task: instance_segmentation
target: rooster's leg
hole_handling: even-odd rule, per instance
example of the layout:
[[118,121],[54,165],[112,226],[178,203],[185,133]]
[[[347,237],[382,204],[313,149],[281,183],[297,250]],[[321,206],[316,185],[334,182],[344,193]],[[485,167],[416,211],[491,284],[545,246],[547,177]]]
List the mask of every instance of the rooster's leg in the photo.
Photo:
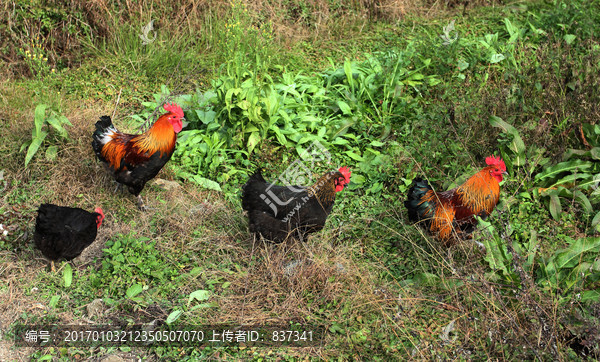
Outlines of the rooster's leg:
[[116,181],[116,186],[114,192],[114,193],[118,193],[117,192],[121,187],[121,183],[117,182]]
[[137,205],[140,211],[146,211],[147,209],[141,196],[139,194],[137,197]]
[[51,260],[50,263],[51,268],[51,272],[55,273],[56,272],[55,265],[53,260]]

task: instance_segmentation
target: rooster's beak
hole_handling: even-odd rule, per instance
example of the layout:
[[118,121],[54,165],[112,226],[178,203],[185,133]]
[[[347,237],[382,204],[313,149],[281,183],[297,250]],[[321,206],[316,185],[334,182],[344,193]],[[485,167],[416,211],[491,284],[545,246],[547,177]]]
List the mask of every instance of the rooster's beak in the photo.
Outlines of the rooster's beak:
[[509,175],[508,172],[504,171],[501,173],[504,175]]

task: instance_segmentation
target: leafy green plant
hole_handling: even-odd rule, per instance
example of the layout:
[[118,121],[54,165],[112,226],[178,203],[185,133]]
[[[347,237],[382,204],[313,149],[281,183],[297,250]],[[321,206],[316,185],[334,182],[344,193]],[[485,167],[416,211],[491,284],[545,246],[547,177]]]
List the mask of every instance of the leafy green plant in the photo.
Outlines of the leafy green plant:
[[[600,204],[600,125],[592,125],[588,124],[581,127],[583,137],[589,145],[589,150],[579,150],[569,149],[564,153],[562,162],[545,168],[535,176],[535,183],[537,187],[534,191],[543,197],[549,199],[549,208],[552,215],[555,219],[559,219],[562,211],[561,198],[576,200],[582,207],[586,214],[594,213],[594,205]],[[596,212],[592,219],[591,226],[596,228],[600,222],[600,212]]]
[[[536,284],[543,290],[551,294],[560,294],[563,304],[575,298],[575,293],[581,293],[577,299],[584,301],[600,301],[600,292],[597,288],[597,282],[600,278],[600,266],[596,260],[597,253],[600,249],[600,237],[586,237],[575,240],[568,238],[567,241],[569,245],[565,248],[555,251],[552,255],[545,257],[538,252],[539,244],[537,233],[534,229],[530,229],[528,237],[520,242],[514,237],[512,228],[508,230],[504,239],[500,237],[498,232],[492,224],[483,220],[479,220],[487,236],[483,241],[486,251],[485,259],[492,271],[488,275],[491,279],[500,278],[514,282],[518,281],[518,275],[514,269],[514,257],[516,256],[520,259],[521,267],[525,270],[533,270]],[[511,249],[506,244],[507,239],[511,244]]]
[[[576,299],[583,301],[596,301],[600,300],[600,289],[590,289],[590,286],[594,286],[600,279],[600,265],[596,259],[597,254],[600,250],[600,237],[588,237],[569,241],[569,246],[563,249],[557,250],[552,256],[540,259],[540,265],[537,282],[542,288],[559,289],[562,295],[581,290],[581,294]],[[567,301],[573,299],[569,297],[564,299]]]
[[[182,102],[191,109],[186,115],[190,129],[181,132],[174,158],[179,164],[178,175],[210,189],[220,189],[214,181],[225,182],[237,172],[232,165],[251,166],[247,161],[258,145],[266,141],[274,146],[295,149],[299,156],[310,143],[317,141],[347,161],[358,162],[364,167],[363,174],[357,173],[354,178],[360,184],[372,167],[365,160],[373,157],[384,160],[377,148],[383,147],[395,121],[401,124],[417,103],[412,101],[422,89],[438,84],[437,76],[423,73],[431,60],[419,60],[413,47],[404,52],[375,54],[362,62],[346,61],[342,67],[329,70],[320,75],[310,76],[285,72],[278,77],[260,76],[249,69],[242,73],[230,72],[213,81],[211,90],[176,97],[175,101]],[[149,102],[146,106],[152,107],[157,103]],[[375,184],[374,193],[381,184]]]
[[102,262],[102,269],[91,277],[90,282],[96,288],[103,288],[108,296],[122,296],[137,301],[141,301],[138,296],[142,291],[151,288],[158,288],[158,292],[165,293],[170,292],[169,281],[179,276],[179,270],[168,261],[156,246],[156,241],[150,242],[148,238],[138,238],[132,234],[119,235],[112,239],[107,241]]
[[73,273],[72,268],[69,263],[66,263],[64,267],[63,274],[63,278],[65,287],[68,288],[71,286],[72,281],[73,277]]
[[526,146],[518,130],[513,126],[499,117],[495,116],[491,116],[489,120],[491,126],[501,129],[502,133],[499,139],[501,153],[507,167],[507,171],[510,173],[516,172],[517,168],[525,168],[525,171],[529,174],[533,173],[536,168],[545,164],[550,160],[543,157],[545,149],[534,145]]
[[[40,104],[35,108],[34,125],[31,140],[24,143],[21,147],[20,153],[27,148],[27,152],[25,158],[25,165],[26,167],[39,149],[48,135],[51,129],[53,129],[55,133],[55,139],[68,140],[68,132],[65,128],[65,125],[73,126],[72,125],[69,120],[64,116],[53,110],[50,110],[49,115],[46,115],[46,111],[48,107],[46,104]],[[49,160],[54,160],[58,153],[58,145],[50,145],[46,151],[46,158]]]
[[[216,302],[207,302],[213,295],[211,291],[202,289],[193,292],[188,296],[188,300],[185,308],[177,308],[172,311],[168,316],[166,320],[166,324],[171,324],[178,320],[181,316],[185,314],[193,311],[197,309],[216,307],[218,306]],[[191,303],[195,301],[200,302],[194,305],[190,307]]]
[[[174,156],[174,159],[179,161],[179,166],[175,168],[177,176],[191,181],[205,188],[214,190],[221,191],[219,183],[199,175],[216,175],[221,171],[223,167],[229,166],[230,172],[222,174],[218,181],[225,182],[236,171],[232,166],[233,162],[230,158],[230,154],[235,154],[237,151],[225,149],[226,140],[221,139],[219,133],[215,132],[210,136],[199,130],[191,130],[184,133],[180,137],[178,150]],[[238,151],[239,156],[247,153],[244,151]]]

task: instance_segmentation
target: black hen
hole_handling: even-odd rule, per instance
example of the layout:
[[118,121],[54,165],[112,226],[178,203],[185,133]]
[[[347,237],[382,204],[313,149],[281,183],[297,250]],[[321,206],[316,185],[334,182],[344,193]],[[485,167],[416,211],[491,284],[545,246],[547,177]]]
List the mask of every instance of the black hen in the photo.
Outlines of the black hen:
[[100,226],[105,216],[100,208],[96,208],[94,214],[79,208],[62,207],[50,204],[43,204],[39,207],[34,237],[35,245],[42,253],[46,257],[51,260],[51,267],[54,272],[54,262],[62,259],[71,260],[80,255],[82,251],[94,241],[97,235],[97,230]]
[[261,235],[266,239],[276,242],[281,242],[290,237],[296,237],[304,241],[308,234],[322,229],[335,201],[335,194],[340,191],[349,183],[351,173],[346,167],[342,167],[337,171],[331,171],[322,176],[314,185],[309,187],[295,186],[279,186],[267,183],[259,171],[252,175],[243,187],[242,194],[242,208],[248,212],[249,228],[251,232]]

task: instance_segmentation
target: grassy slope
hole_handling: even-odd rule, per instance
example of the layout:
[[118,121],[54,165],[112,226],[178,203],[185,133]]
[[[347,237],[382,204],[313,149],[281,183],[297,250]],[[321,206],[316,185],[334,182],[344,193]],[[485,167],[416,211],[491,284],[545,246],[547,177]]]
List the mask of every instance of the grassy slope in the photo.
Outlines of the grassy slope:
[[[493,103],[507,82],[500,70],[490,69],[492,80],[486,88],[468,81],[460,88],[443,88],[424,95],[423,104],[431,111],[402,138],[403,128],[395,130],[400,147],[389,147],[393,160],[387,169],[400,170],[378,195],[367,195],[359,190],[341,192],[325,231],[312,237],[309,243],[273,246],[257,242],[248,234],[237,196],[206,191],[186,182],[168,191],[150,183],[143,194],[154,211],[139,213],[131,196],[113,192],[113,183],[92,155],[89,134],[98,115],[112,113],[119,93],[118,122],[127,123],[123,116],[137,112],[158,88],[157,83],[178,84],[181,78],[167,81],[178,61],[134,64],[136,53],[128,47],[136,32],[122,42],[93,50],[78,68],[64,68],[44,82],[25,78],[0,80],[1,164],[7,184],[0,205],[0,222],[11,228],[8,237],[0,239],[1,299],[10,301],[0,305],[2,329],[16,322],[78,323],[92,321],[102,323],[164,321],[173,310],[183,310],[180,320],[187,324],[222,323],[268,324],[283,320],[326,325],[330,330],[325,347],[300,349],[212,348],[201,350],[169,348],[145,349],[11,349],[9,340],[0,341],[0,353],[10,358],[96,356],[112,354],[141,356],[239,358],[277,355],[287,357],[412,356],[416,358],[506,358],[559,355],[565,359],[571,352],[559,338],[556,353],[538,340],[539,327],[551,326],[553,335],[563,333],[557,299],[534,288],[513,296],[508,291],[512,286],[492,277],[481,250],[467,242],[447,251],[406,221],[399,190],[412,175],[422,172],[439,180],[450,180],[479,166],[478,158],[497,149],[497,132],[473,120],[492,114],[506,115],[520,110]],[[62,269],[55,274],[47,271],[42,256],[30,244],[36,206],[45,201],[88,208],[101,204],[107,217],[96,242],[74,264],[73,285],[65,288]],[[446,19],[409,18],[399,25],[375,24],[348,30],[354,37],[300,42],[287,49],[283,45],[273,63],[312,74],[327,66],[327,55],[337,64],[366,52],[404,46],[408,40],[435,38]],[[41,153],[25,168],[20,147],[30,136],[35,105],[41,102],[51,104],[71,120],[70,140],[62,143],[57,161],[47,161]],[[561,246],[565,236],[577,237],[584,229],[573,210],[555,223],[541,202],[521,202],[518,208],[499,207],[497,227],[507,220],[525,224],[521,231],[536,227],[549,252]],[[551,116],[552,131],[539,135],[527,125],[527,117],[539,116],[539,110],[521,110],[515,121],[531,143],[546,141],[551,145],[577,141],[561,128],[561,117],[585,111],[563,109]],[[203,59],[185,89],[206,88],[222,57],[207,37],[201,44],[175,46]],[[489,31],[487,23],[500,23],[503,16],[513,16],[514,8],[474,9],[468,18],[458,18],[457,26],[471,27],[473,33]],[[210,307],[192,309],[187,297],[196,290],[210,290]],[[506,200],[520,192],[518,184],[528,175],[515,174],[504,190]],[[445,127],[447,108],[455,106],[456,128]],[[134,283],[146,288],[133,298],[125,294]],[[555,107],[562,97],[548,93],[546,107]],[[523,50],[524,57],[544,57],[544,50]],[[174,180],[173,171],[167,166],[158,177]],[[548,310],[547,320],[539,320],[538,308]],[[557,79],[564,74],[558,61]],[[444,148],[432,147],[445,139]],[[557,81],[549,76],[541,82]]]

